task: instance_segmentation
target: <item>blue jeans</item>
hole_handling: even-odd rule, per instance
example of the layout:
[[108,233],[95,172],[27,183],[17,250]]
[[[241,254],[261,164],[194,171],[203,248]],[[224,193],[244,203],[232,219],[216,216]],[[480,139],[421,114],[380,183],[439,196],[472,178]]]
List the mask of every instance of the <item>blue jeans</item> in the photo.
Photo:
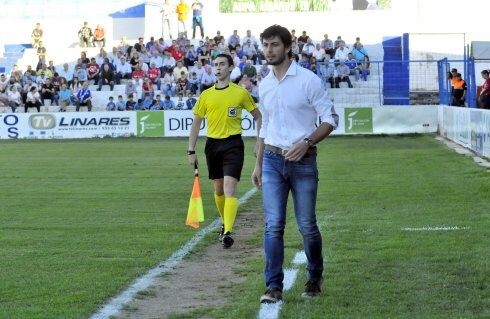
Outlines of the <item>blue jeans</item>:
[[266,262],[264,275],[267,287],[283,289],[284,274],[283,270],[284,254],[284,242],[283,238],[286,221],[286,209],[290,190],[293,196],[294,212],[298,227],[303,239],[303,243],[308,262],[307,268],[309,280],[317,280],[321,279],[323,271],[322,238],[317,225],[315,212],[318,184],[318,174],[316,156],[309,155],[298,162],[285,161],[284,157],[269,150],[265,150],[262,171],[262,187],[264,202],[265,226],[264,247]]

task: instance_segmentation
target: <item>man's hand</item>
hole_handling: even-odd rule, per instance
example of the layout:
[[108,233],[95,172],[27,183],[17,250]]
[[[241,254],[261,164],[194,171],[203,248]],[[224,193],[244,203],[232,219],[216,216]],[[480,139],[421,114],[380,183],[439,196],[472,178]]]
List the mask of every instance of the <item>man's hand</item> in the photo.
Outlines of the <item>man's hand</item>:
[[258,190],[261,190],[262,184],[262,167],[256,165],[252,174],[251,181],[252,179],[252,182]]
[[301,160],[307,152],[310,146],[303,141],[301,141],[292,146],[294,147],[292,147],[285,155],[285,159],[289,161],[296,162]]
[[189,164],[193,167],[195,167],[196,162],[197,164],[197,159],[196,154],[189,154],[188,156],[188,160]]

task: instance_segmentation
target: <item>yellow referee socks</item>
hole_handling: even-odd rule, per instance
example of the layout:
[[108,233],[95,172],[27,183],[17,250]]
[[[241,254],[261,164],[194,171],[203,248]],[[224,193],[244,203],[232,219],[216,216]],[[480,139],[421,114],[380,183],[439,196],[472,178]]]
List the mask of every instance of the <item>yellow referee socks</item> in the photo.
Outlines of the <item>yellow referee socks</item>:
[[226,197],[225,201],[224,210],[224,222],[225,228],[224,233],[230,232],[232,231],[237,213],[238,205],[238,199],[234,197]]
[[223,223],[224,225],[224,218],[225,200],[225,196],[223,195],[218,195],[215,193],[214,192],[214,197],[216,205]]

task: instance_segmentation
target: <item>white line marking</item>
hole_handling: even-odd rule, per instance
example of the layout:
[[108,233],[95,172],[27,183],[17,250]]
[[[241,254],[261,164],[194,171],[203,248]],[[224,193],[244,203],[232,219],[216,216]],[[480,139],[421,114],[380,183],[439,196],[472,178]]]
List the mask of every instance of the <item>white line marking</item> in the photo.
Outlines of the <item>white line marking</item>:
[[410,228],[404,227],[406,228],[401,228],[402,231],[445,231],[462,230],[466,230],[470,228],[468,227],[448,226],[444,226],[440,227],[426,227],[414,228]]
[[[260,319],[275,319],[279,318],[279,314],[283,303],[283,301],[272,304],[261,304],[261,306],[257,318]],[[298,269],[284,269],[283,291],[286,291],[292,288],[297,277]],[[298,266],[302,264],[306,263],[307,259],[304,251],[298,251],[293,259],[292,263]]]
[[[106,319],[119,313],[124,305],[132,300],[137,292],[144,290],[151,286],[154,282],[156,278],[162,274],[169,272],[179,264],[182,260],[196,245],[204,236],[218,228],[221,224],[221,219],[217,217],[211,224],[197,232],[195,236],[166,260],[162,262],[143,276],[139,278],[124,291],[120,294],[112,299],[106,304],[96,313],[91,316],[90,319]],[[245,194],[239,199],[239,205],[243,204],[256,192],[256,188],[253,188]]]

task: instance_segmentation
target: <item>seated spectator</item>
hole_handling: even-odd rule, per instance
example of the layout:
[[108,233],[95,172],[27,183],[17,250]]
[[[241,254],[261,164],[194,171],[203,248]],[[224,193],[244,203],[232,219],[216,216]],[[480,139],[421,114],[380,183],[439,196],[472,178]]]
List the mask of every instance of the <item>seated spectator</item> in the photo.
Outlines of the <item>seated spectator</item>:
[[150,68],[147,73],[147,75],[152,83],[157,85],[157,89],[160,90],[161,88],[161,72],[159,68],[157,68],[155,63],[152,63]]
[[165,75],[167,72],[169,70],[173,72],[173,70],[176,65],[176,61],[169,51],[164,51],[163,64],[162,62],[161,74]]
[[342,82],[347,82],[349,87],[349,88],[353,88],[349,77],[350,71],[349,66],[345,65],[344,61],[340,61],[336,68],[337,74],[336,79],[335,77],[336,84],[336,88],[339,88],[339,83]]
[[188,94],[188,97],[186,103],[186,109],[191,110],[192,110],[197,101],[197,100],[194,96],[194,94],[191,90]]
[[162,54],[157,51],[154,51],[153,55],[150,58],[149,62],[150,66],[153,64],[159,69],[161,69],[163,64],[163,61]]
[[116,103],[115,102],[117,111],[125,111],[126,107],[126,103],[123,99],[122,95],[120,95],[119,94],[118,99]]
[[301,58],[299,62],[298,63],[300,66],[306,69],[310,69],[310,60],[307,54],[301,54]]
[[183,64],[184,60],[185,53],[184,51],[181,47],[180,45],[175,45],[172,50],[171,53],[172,56],[176,62],[182,62]]
[[100,77],[98,85],[99,85],[97,91],[101,91],[103,85],[108,85],[110,86],[110,90],[113,91],[116,78],[115,74],[114,74],[113,70],[111,70],[107,64],[105,64],[100,74]]
[[83,82],[78,80],[78,77],[74,77],[72,82],[71,87],[74,91],[74,92],[78,92],[78,91],[82,85],[83,83]]
[[300,59],[300,51],[299,47],[296,42],[293,42],[291,48],[293,60],[294,59],[297,63]]
[[88,22],[84,22],[83,26],[82,26],[78,32],[78,36],[80,43],[80,47],[88,47],[92,46],[92,38],[93,36],[91,28],[88,26]]
[[307,54],[309,58],[310,57],[312,56],[314,51],[316,48],[315,44],[313,42],[311,37],[309,37],[308,36],[307,41],[304,45],[301,52],[303,54]]
[[343,62],[349,67],[350,73],[348,74],[356,76],[355,77],[355,81],[359,81],[360,76],[360,72],[358,66],[358,62],[354,57],[352,53],[348,53],[348,58]]
[[146,76],[142,85],[142,90],[141,99],[144,100],[146,95],[149,95],[151,99],[152,100],[153,100],[155,92],[154,91],[154,86],[148,76]]
[[79,112],[81,106],[87,106],[89,112],[91,111],[92,107],[92,103],[91,98],[92,100],[92,95],[90,90],[88,87],[88,82],[84,80],[82,87],[77,93],[75,97],[76,109],[77,112]]
[[321,48],[320,44],[316,44],[315,48],[312,53],[312,57],[314,57],[315,58],[317,62],[323,62],[326,57],[325,49]]
[[339,43],[339,47],[336,49],[334,57],[337,62],[344,61],[348,58],[348,54],[349,52],[345,45],[345,43],[342,39]]
[[259,71],[259,75],[260,74],[262,78],[264,78],[270,73],[270,69],[267,63],[267,62],[264,61],[262,64],[262,66]]
[[41,93],[41,97],[43,101],[46,100],[50,100],[50,104],[53,105],[57,105],[57,97],[54,86],[51,82],[49,78],[47,78],[42,86]]
[[143,80],[147,74],[147,73],[142,71],[139,65],[138,65],[134,71],[132,73],[132,79],[135,84],[135,85],[140,86],[143,84]]
[[188,88],[191,93],[196,94],[200,89],[200,81],[197,77],[197,76],[196,72],[192,72],[190,77],[189,82]]
[[166,95],[164,100],[162,104],[162,109],[165,110],[171,110],[175,109],[175,104],[171,98],[170,96]]
[[84,83],[82,82],[88,81],[88,75],[85,69],[83,69],[81,65],[77,65],[76,69],[73,76],[77,78],[79,82]]
[[140,58],[140,57],[139,53],[135,51],[136,52],[133,52],[129,63],[131,67],[132,71],[134,71],[139,62]]
[[205,73],[204,72],[202,77],[201,84],[202,90],[201,92],[211,87],[215,84],[217,80],[216,76],[213,71],[211,67],[208,67]]
[[25,107],[25,113],[27,113],[29,108],[34,107],[36,108],[38,112],[40,112],[40,108],[43,104],[41,98],[41,97],[36,86],[32,86],[27,94],[26,102]]
[[173,70],[174,78],[177,79],[179,78],[182,72],[184,72],[187,78],[189,72],[187,68],[183,65],[183,63],[179,61],[180,62],[177,62],[175,67]]
[[254,65],[252,65],[252,61],[247,59],[245,68],[244,68],[242,73],[243,75],[247,75],[250,80],[254,82],[255,80],[256,82],[257,75],[257,71]]
[[106,110],[109,111],[115,111],[116,107],[116,105],[113,100],[115,99],[111,96],[109,97],[109,101],[106,105]]
[[150,110],[153,105],[154,105],[155,101],[155,100],[152,99],[150,94],[146,93],[143,102],[142,100],[141,109],[144,110]]
[[330,38],[329,40],[328,34],[324,34],[324,38],[321,43],[321,48],[324,49],[325,53],[329,55],[328,59],[334,58],[335,51],[334,48],[334,44],[332,40]]
[[132,80],[128,80],[125,87],[125,94],[128,99],[130,95],[135,96],[137,96],[137,88],[133,81]]
[[198,56],[195,50],[195,49],[194,45],[191,45],[186,51],[184,59],[184,66],[189,67],[195,66],[194,65],[195,63],[198,58]]
[[300,54],[303,53],[303,48],[305,44],[306,44],[309,37],[306,31],[302,31],[302,35],[297,38],[297,43],[299,48],[299,52]]
[[42,73],[43,73],[47,76],[45,77],[51,78],[53,76],[53,72],[49,69],[48,69],[46,64],[42,64],[40,69],[37,72],[38,76],[39,75]]
[[233,30],[233,34],[229,37],[228,42],[228,46],[230,50],[230,51],[235,49],[237,45],[238,45],[242,42],[240,42],[240,37],[237,30]]
[[365,81],[367,81],[367,76],[370,75],[370,70],[369,56],[367,55],[365,55],[362,61],[364,61],[359,65],[359,69],[361,74],[361,78]]
[[151,111],[155,111],[162,110],[163,106],[163,102],[160,95],[156,95],[156,98],[153,104],[150,109]]
[[189,81],[185,72],[183,71],[181,71],[180,77],[177,79],[176,84],[176,92],[178,95],[181,94],[186,94],[188,89],[189,83]]
[[64,82],[61,86],[59,93],[59,99],[60,111],[62,112],[66,112],[67,106],[68,106],[72,103],[71,100],[73,94],[71,89],[69,89],[68,85]]
[[245,55],[251,60],[254,65],[257,64],[257,52],[255,47],[252,43],[250,39],[248,39],[244,44],[242,47],[242,50],[244,54]]
[[105,38],[105,31],[102,25],[98,24],[97,25],[93,33],[93,46],[104,47],[105,47],[106,43]]
[[325,82],[323,83],[329,82],[331,88],[337,87],[335,77],[336,79],[336,71],[332,62],[331,64],[330,61],[327,57],[325,61],[325,66],[321,68],[321,72],[322,78]]
[[63,69],[58,72],[59,76],[67,80],[68,86],[70,86],[73,80],[73,78],[74,74],[72,70],[69,69],[69,67],[68,63],[64,63],[63,65]]
[[127,111],[131,111],[135,110],[137,103],[134,99],[133,95],[129,95],[126,104],[125,110]]
[[368,54],[367,50],[364,47],[360,41],[359,36],[357,39],[356,37],[356,42],[353,46],[352,54],[354,55],[355,59],[359,61],[363,61],[365,56],[369,55]]
[[87,74],[88,80],[94,80],[94,84],[98,83],[99,77],[100,68],[98,64],[96,62],[95,58],[91,58],[90,63],[87,64],[86,67]]
[[167,96],[170,93],[172,97],[176,95],[175,94],[176,81],[172,70],[168,69],[163,78],[162,84],[163,86],[163,94]]
[[209,64],[211,60],[211,56],[210,52],[209,52],[207,47],[203,45],[199,53],[198,60],[203,64],[201,65]]
[[247,64],[247,58],[248,57],[244,56],[240,59],[240,63],[238,65],[239,70],[240,68],[240,73],[243,73],[243,71],[245,68]]
[[18,90],[16,85],[11,85],[8,94],[8,104],[11,108],[12,109],[12,113],[15,113],[17,108],[18,107],[22,104],[22,100],[20,92]]
[[183,93],[179,93],[178,95],[178,99],[177,103],[175,107],[175,110],[180,110],[185,109],[185,101],[183,99],[184,94]]
[[82,68],[86,68],[86,66],[89,62],[90,64],[90,60],[87,56],[87,52],[86,51],[82,51],[80,54],[80,63],[82,64]]
[[116,64],[116,84],[120,84],[121,80],[123,79],[127,79],[127,80],[131,79],[132,73],[131,67],[129,63],[126,62],[126,58],[125,57],[121,57],[120,59],[120,63]]

